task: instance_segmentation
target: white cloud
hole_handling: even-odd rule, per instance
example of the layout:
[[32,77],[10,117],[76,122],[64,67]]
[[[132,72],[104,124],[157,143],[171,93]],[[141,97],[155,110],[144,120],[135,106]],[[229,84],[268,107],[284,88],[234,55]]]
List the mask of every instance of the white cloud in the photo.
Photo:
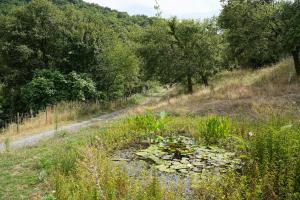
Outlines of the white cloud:
[[[180,18],[195,18],[210,17],[219,13],[221,6],[219,0],[159,0],[160,7],[164,17],[176,16]],[[155,0],[85,0],[85,1],[98,4],[104,6],[121,11],[126,11],[130,14],[144,14],[152,16],[155,14],[154,8]]]

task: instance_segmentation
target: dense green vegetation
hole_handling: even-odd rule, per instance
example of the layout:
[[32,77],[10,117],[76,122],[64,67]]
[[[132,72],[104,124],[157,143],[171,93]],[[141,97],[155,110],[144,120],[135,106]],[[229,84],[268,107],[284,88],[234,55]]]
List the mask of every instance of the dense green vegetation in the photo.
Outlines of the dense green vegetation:
[[[75,100],[111,100],[126,97],[134,93],[138,89],[139,60],[134,53],[134,43],[126,39],[128,34],[125,30],[123,35],[119,35],[109,26],[114,26],[114,22],[106,22],[101,12],[97,12],[97,7],[80,7],[83,3],[76,6],[60,2],[58,7],[46,0],[37,0],[12,10],[10,14],[1,17],[1,81],[3,85],[4,97],[3,108],[5,112],[1,115],[1,119],[8,120],[18,112],[27,112],[31,109],[37,111],[57,102]],[[126,30],[127,25],[115,24],[117,29]],[[112,12],[106,19],[116,20]],[[131,23],[139,27],[138,23]]]
[[0,120],[3,127],[3,121],[11,121],[18,113],[27,113],[32,109],[35,113],[49,105],[55,104],[61,101],[91,101],[95,100],[108,101],[128,97],[147,88],[147,81],[152,80],[167,84],[181,83],[186,86],[186,91],[192,93],[194,84],[200,83],[208,85],[210,77],[215,74],[223,68],[238,66],[255,68],[275,62],[283,57],[292,55],[298,75],[300,73],[299,48],[299,1],[288,2],[266,1],[242,1],[232,0],[222,1],[223,9],[219,17],[200,21],[191,20],[165,19],[160,18],[159,5],[155,6],[158,11],[157,17],[134,16],[77,0],[35,0],[31,1],[23,0],[16,1],[0,1],[1,22],[0,27],[0,80],[2,93],[0,104],[1,109]]

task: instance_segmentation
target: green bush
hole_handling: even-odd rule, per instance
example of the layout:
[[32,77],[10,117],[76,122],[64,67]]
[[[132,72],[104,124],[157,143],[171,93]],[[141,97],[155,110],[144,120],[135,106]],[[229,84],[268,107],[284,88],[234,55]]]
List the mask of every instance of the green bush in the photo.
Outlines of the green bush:
[[27,105],[36,112],[49,106],[62,101],[82,101],[94,99],[98,96],[97,95],[95,84],[91,79],[84,74],[77,74],[76,72],[72,72],[68,74],[62,74],[61,72],[49,70],[36,70],[33,79],[22,88],[22,96]]
[[214,144],[216,144],[220,141],[218,140],[224,139],[230,134],[231,128],[231,122],[229,118],[228,117],[210,116],[200,124],[200,133],[204,140],[207,145]]

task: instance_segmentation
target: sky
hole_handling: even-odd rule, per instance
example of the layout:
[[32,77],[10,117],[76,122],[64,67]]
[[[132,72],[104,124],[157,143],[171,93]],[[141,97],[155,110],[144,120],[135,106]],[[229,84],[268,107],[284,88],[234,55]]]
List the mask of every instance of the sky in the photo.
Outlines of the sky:
[[[168,17],[176,16],[181,19],[185,18],[202,19],[206,17],[211,17],[219,14],[221,7],[220,0],[158,0],[163,17],[170,18]],[[107,7],[121,11],[127,11],[130,15],[143,14],[150,16],[154,16],[156,12],[154,9],[155,0],[85,0],[86,2],[95,3],[105,7]]]

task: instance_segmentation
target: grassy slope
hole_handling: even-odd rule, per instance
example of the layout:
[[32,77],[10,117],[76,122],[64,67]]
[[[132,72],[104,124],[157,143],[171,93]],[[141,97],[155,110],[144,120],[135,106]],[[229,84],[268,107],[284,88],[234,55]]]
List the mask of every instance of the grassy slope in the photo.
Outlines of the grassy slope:
[[[298,80],[289,75],[292,70],[289,60],[283,62],[271,68],[267,68],[257,71],[238,70],[233,72],[225,72],[219,75],[212,81],[214,87],[208,88],[201,88],[194,95],[188,96],[183,96],[172,98],[150,108],[160,110],[167,110],[178,113],[185,114],[190,112],[197,113],[206,106],[208,111],[199,114],[215,111],[213,109],[209,110],[208,106],[211,102],[215,102],[214,107],[219,113],[218,106],[222,105],[220,110],[227,111],[222,106],[228,106],[230,101],[240,101],[239,105],[243,106],[247,99],[252,106],[245,113],[254,110],[254,105],[258,104],[260,109],[266,111],[268,104],[271,113],[275,110],[281,110],[283,105],[285,107],[299,108],[299,102],[294,103],[293,95],[299,95],[299,87]],[[47,157],[51,157],[52,153],[68,148],[69,144],[79,143],[84,144],[88,141],[91,136],[104,130],[96,126],[89,129],[83,130],[73,134],[62,133],[52,139],[43,142],[33,147],[6,153],[0,155],[0,199],[39,199],[47,193],[50,189],[48,180],[45,175],[45,168],[47,168]],[[184,122],[181,118],[178,123],[184,125],[189,119],[187,118]],[[269,101],[273,98],[279,98],[275,101]],[[298,113],[300,111],[293,109],[293,111]],[[145,110],[142,106],[139,110]],[[138,113],[139,109],[133,111]],[[291,102],[290,106],[287,102]]]
[[210,113],[217,114],[221,114],[238,115],[236,114],[247,115],[254,118],[256,114],[263,112],[275,112],[289,111],[294,112],[299,110],[300,106],[300,79],[295,76],[292,60],[285,60],[275,65],[255,71],[251,70],[237,70],[220,73],[211,80],[211,84],[209,88],[200,87],[196,93],[192,95],[182,95],[156,105],[153,108],[157,110],[165,110],[181,114],[187,114],[206,115]]

